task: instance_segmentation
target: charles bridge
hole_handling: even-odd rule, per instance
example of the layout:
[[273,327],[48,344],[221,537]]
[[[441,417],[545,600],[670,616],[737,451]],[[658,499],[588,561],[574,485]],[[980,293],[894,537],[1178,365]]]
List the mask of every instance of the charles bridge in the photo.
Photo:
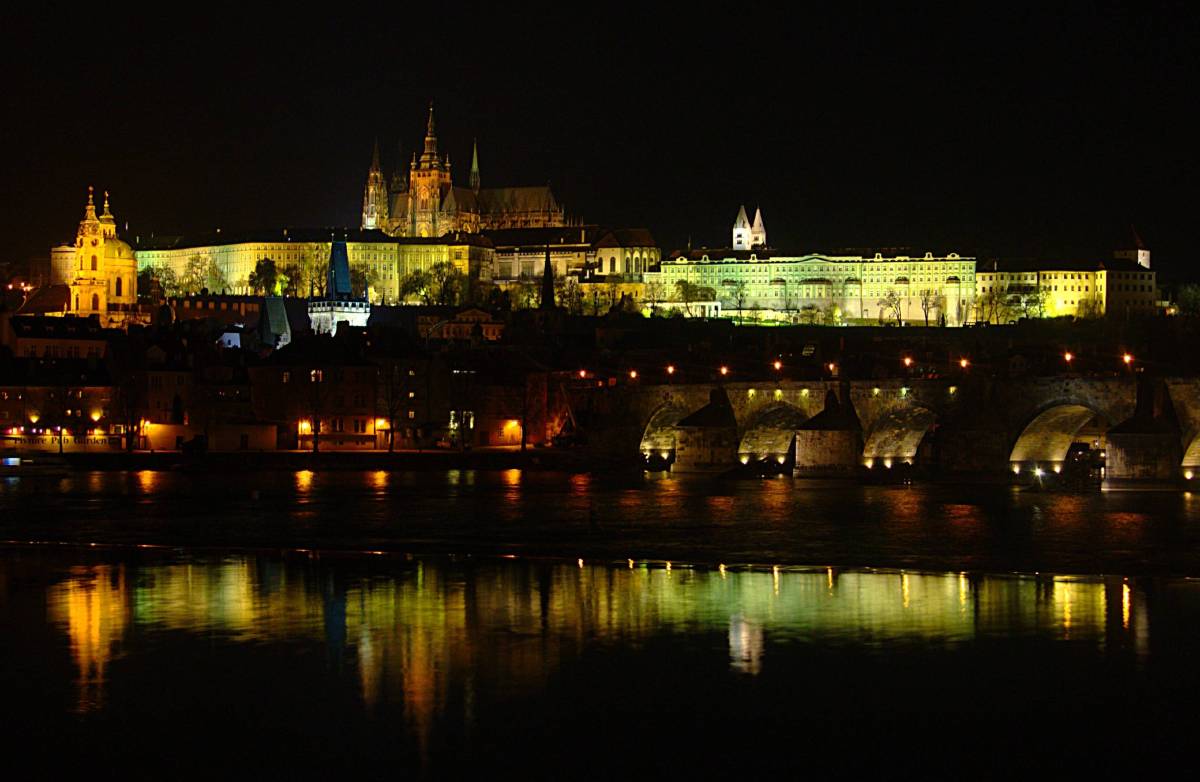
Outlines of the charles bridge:
[[1010,379],[968,376],[928,379],[774,381],[630,385],[609,389],[595,443],[608,457],[638,459],[679,472],[722,472],[746,463],[790,465],[796,475],[852,474],[910,466],[944,474],[1030,476],[1061,472],[1072,451],[1079,448],[1101,457],[1106,486],[1141,485],[1184,485],[1200,467],[1200,378],[1152,378],[1128,373],[1106,376],[1069,375]]

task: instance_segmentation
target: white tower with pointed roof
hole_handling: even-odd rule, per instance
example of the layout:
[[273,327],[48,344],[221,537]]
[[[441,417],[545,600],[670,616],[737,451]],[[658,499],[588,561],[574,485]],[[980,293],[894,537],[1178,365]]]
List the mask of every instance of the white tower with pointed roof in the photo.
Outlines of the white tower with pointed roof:
[[767,239],[765,225],[762,218],[761,209],[756,207],[756,211],[750,234],[750,241],[751,247],[765,247],[767,243]]
[[732,248],[736,250],[741,250],[750,249],[751,245],[751,225],[745,211],[744,205],[740,206],[732,230]]

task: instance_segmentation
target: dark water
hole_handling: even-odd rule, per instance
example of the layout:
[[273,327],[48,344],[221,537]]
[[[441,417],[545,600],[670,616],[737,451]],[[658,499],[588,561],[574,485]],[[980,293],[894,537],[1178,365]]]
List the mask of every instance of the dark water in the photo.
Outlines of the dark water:
[[1170,763],[1189,769],[1200,710],[1200,582],[1173,574],[1199,573],[1194,500],[1182,495],[1038,495],[981,487],[818,488],[789,482],[648,481],[550,474],[94,474],[0,483],[0,538],[30,542],[0,546],[0,738],[7,758],[35,759],[38,777],[203,778],[705,778],[771,771],[796,776],[1146,775]]
[[420,552],[518,553],[622,560],[647,558],[693,562],[897,567],[968,571],[1200,575],[1200,498],[1189,493],[1076,495],[1022,492],[1005,486],[820,486],[788,479],[733,481],[512,472],[371,472],[192,474],[175,472],[81,473],[65,479],[0,480],[0,540],[179,545],[191,547],[299,548]]

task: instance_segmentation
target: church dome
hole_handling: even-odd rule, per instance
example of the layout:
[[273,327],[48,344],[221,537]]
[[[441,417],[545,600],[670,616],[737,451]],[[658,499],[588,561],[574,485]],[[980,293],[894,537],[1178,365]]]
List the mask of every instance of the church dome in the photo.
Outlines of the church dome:
[[116,238],[109,238],[104,243],[104,257],[107,259],[123,259],[133,260],[135,256],[132,248],[128,243]]

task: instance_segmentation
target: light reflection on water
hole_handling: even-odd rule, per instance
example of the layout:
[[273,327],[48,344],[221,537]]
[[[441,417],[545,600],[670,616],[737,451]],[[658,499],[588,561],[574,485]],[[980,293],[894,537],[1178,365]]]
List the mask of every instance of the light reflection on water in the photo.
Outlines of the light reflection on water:
[[[45,591],[49,619],[69,641],[82,712],[102,708],[110,663],[126,653],[133,635],[143,642],[160,634],[181,633],[233,645],[315,642],[354,662],[361,699],[369,707],[381,702],[403,703],[418,732],[445,706],[444,697],[482,664],[517,689],[541,686],[565,655],[576,656],[587,644],[636,644],[660,634],[727,638],[728,668],[739,674],[759,674],[787,644],[838,645],[879,650],[919,642],[948,648],[989,637],[1081,642],[1101,649],[1106,642],[1144,639],[1141,601],[1125,580],[1054,577],[969,577],[965,574],[815,570],[704,570],[685,568],[495,562],[464,567],[436,560],[420,560],[379,574],[340,576],[326,564],[234,556],[192,561],[74,565]],[[1116,608],[1114,625],[1109,627],[1109,600]]]

